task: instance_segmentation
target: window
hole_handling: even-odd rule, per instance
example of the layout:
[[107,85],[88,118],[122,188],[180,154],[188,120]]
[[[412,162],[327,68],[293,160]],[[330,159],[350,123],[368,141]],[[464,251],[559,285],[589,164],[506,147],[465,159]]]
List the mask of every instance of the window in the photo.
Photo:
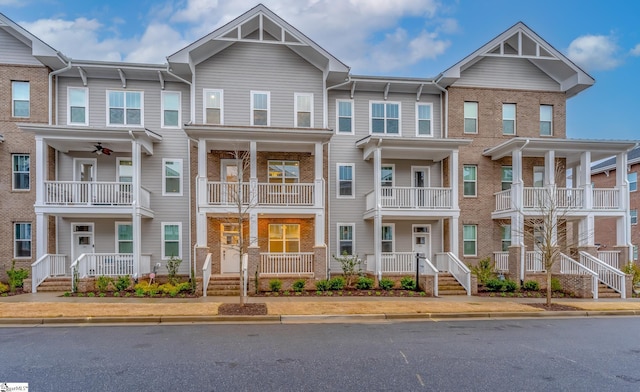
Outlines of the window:
[[630,219],[631,225],[637,225],[638,221],[638,210],[636,209],[631,209],[630,212]]
[[381,177],[382,197],[392,197],[393,193],[394,179],[394,165],[381,165]]
[[553,131],[553,126],[552,122],[553,114],[553,106],[549,105],[540,105],[540,136],[551,136]]
[[294,93],[295,101],[294,103],[296,116],[294,120],[295,122],[294,127],[313,127],[313,94],[304,94]]
[[354,101],[348,100],[337,100],[337,132],[344,134],[353,134],[354,132],[353,102]]
[[31,241],[32,237],[31,228],[31,223],[21,222],[15,222],[14,225],[14,258],[31,258]]
[[501,189],[503,190],[507,190],[511,188],[512,180],[512,166],[502,166],[501,171]]
[[388,103],[372,102],[370,110],[371,118],[371,133],[385,134],[400,135],[400,103]]
[[182,160],[180,159],[170,160],[172,159],[163,159],[163,195],[169,195],[182,196],[182,190],[181,186],[182,182]]
[[88,107],[88,93],[86,88],[74,88],[70,87],[68,90],[68,109],[67,114],[68,124],[87,125],[88,121],[87,111]]
[[477,165],[463,165],[463,196],[477,196]]
[[30,117],[30,83],[26,81],[12,81],[12,117],[21,117],[26,118]]
[[416,122],[416,136],[432,136],[432,104],[416,104]]
[[180,127],[181,121],[181,112],[180,108],[181,104],[181,92],[176,92],[162,91],[162,100],[163,114],[161,127]]
[[478,133],[478,102],[464,102],[464,133],[474,134]]
[[502,226],[501,227],[501,250],[504,251],[508,251],[510,246],[511,246],[511,225],[507,224]]
[[128,254],[133,253],[133,235],[132,224],[129,222],[116,222],[116,253],[121,253]]
[[533,171],[533,186],[536,187],[543,187],[545,179],[544,180],[545,168],[542,166],[534,166]]
[[141,92],[107,91],[108,97],[108,117],[107,121],[108,125],[143,125],[143,117],[142,113],[143,103],[143,93]]
[[168,223],[162,222],[162,259],[170,259],[171,257],[182,258],[181,249],[182,251],[181,240],[181,222],[173,223]]
[[633,256],[632,256],[634,261],[637,261],[638,259],[638,245],[633,245]]
[[463,225],[463,256],[477,256],[477,225]]
[[12,177],[13,181],[12,190],[30,190],[30,156],[26,154],[12,154]]
[[216,90],[204,89],[204,124],[211,124],[218,125],[224,123],[223,108],[223,90]]
[[502,108],[503,124],[503,134],[508,135],[515,135],[516,131],[516,104],[503,104]]
[[268,163],[268,183],[299,183],[299,161],[281,161],[270,160]]
[[296,253],[300,252],[300,225],[296,224],[269,224],[269,253]]
[[383,253],[389,253],[394,252],[394,225],[382,225],[381,240],[381,244],[382,244],[381,248]]
[[637,172],[631,172],[633,173],[628,173],[627,178],[629,185],[629,190],[630,192],[634,192],[637,191]]
[[127,158],[117,157],[118,174],[117,181],[124,183],[131,183],[133,178],[133,171],[132,162],[131,158]]
[[337,163],[337,179],[338,183],[337,190],[337,198],[346,197],[354,198],[354,177],[353,179],[354,163],[347,164]]
[[342,224],[338,223],[338,237],[339,255],[354,255],[354,229],[355,225],[351,223],[352,224]]
[[259,92],[251,91],[251,109],[252,113],[251,118],[251,125],[255,125],[268,126],[270,125],[270,92]]

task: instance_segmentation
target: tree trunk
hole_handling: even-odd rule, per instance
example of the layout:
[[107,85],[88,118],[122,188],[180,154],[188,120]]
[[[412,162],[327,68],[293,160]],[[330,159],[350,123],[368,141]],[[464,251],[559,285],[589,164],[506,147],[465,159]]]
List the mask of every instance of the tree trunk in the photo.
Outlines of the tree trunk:
[[552,294],[551,279],[552,277],[551,270],[549,267],[547,270],[547,284],[546,303],[547,305],[551,305]]

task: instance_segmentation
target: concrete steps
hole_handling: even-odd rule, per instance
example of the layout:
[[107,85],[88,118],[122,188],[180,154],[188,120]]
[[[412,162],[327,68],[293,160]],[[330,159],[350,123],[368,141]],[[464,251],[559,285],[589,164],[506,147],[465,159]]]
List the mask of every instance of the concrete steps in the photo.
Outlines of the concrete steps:
[[240,276],[226,276],[220,275],[218,276],[211,276],[207,289],[207,296],[240,296]]
[[42,283],[37,287],[37,292],[62,292],[71,291],[72,288],[71,277],[49,277]]
[[467,295],[466,291],[463,287],[451,274],[445,273],[438,273],[438,296],[457,295]]
[[598,298],[621,298],[621,294],[617,292],[603,283],[599,283],[598,288]]

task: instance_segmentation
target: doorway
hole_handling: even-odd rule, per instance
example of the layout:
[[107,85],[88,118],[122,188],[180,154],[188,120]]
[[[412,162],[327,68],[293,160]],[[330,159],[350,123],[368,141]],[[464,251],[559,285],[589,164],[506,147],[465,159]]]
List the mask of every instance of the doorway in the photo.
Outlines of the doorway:
[[236,223],[222,223],[221,226],[221,273],[240,273],[240,261],[239,257],[240,253],[239,232],[239,225]]
[[431,250],[430,225],[412,225],[413,239],[413,253],[415,253],[422,258],[423,257],[431,261]]
[[221,164],[222,198],[223,203],[235,203],[238,195],[239,177],[239,171],[238,160],[232,159],[222,159]]
[[429,167],[419,166],[412,166],[412,186],[414,189],[414,199],[416,207],[426,207],[428,204],[427,189],[425,189],[429,187]]
[[72,246],[71,263],[73,263],[80,255],[90,253],[95,253],[94,240],[94,223],[71,223],[72,237]]
[[74,181],[79,182],[79,184],[75,184],[74,187],[73,195],[75,203],[88,204],[92,202],[92,194],[91,183],[96,181],[97,165],[97,160],[94,158],[74,158],[74,170],[73,168]]

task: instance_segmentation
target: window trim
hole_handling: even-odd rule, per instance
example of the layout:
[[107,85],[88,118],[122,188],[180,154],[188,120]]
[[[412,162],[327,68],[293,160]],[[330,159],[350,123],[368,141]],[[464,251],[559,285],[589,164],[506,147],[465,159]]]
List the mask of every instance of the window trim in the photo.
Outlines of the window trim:
[[[162,196],[183,196],[183,190],[184,186],[183,181],[184,173],[184,167],[183,160],[180,158],[173,159],[169,158],[163,158],[162,163]],[[166,192],[166,166],[167,162],[180,162],[180,174],[179,178],[180,190],[179,192]],[[171,178],[176,178],[174,177],[168,177]]]
[[[87,126],[89,123],[89,91],[87,87],[83,87],[67,86],[67,125],[83,125]],[[84,98],[85,122],[72,122],[71,109],[72,108],[71,103],[71,90],[77,90],[84,91]]]
[[[627,180],[629,188],[629,192],[636,192],[637,190],[637,172],[628,172],[627,175]],[[635,175],[635,181],[631,182],[629,176],[631,175]],[[635,186],[634,189],[632,189],[632,183],[636,185]]]
[[[429,137],[433,138],[434,134],[433,103],[423,102],[416,102],[415,109],[415,133],[416,137]],[[430,125],[429,134],[419,134],[419,123],[421,119],[419,117],[419,106],[426,106],[430,108],[430,120],[429,118]],[[423,121],[426,119],[422,119]]]
[[[533,173],[532,182],[532,187],[536,187],[538,188],[543,187],[547,184],[544,183],[546,182],[545,175],[545,167],[543,166],[533,166],[532,173]],[[538,186],[534,185],[536,184],[536,173],[541,173],[542,175],[542,185]]]
[[[252,90],[250,93],[250,126],[270,126],[271,115],[270,104],[270,91],[256,91]],[[254,110],[256,110],[254,107],[254,96],[258,94],[265,94],[267,97],[267,125],[256,125],[254,122]],[[262,109],[256,109],[259,110],[264,110]]]
[[[120,156],[122,157],[116,157],[116,166],[115,181],[119,183],[121,183],[120,178],[120,174],[119,170],[121,166],[120,162],[124,161],[128,161],[132,162],[132,168],[133,166],[133,161],[131,157]],[[133,173],[132,175],[132,183],[133,181]]]
[[512,242],[511,229],[511,224],[505,224],[501,226],[501,247],[502,251],[505,251],[505,243],[508,243],[507,250],[511,246]]
[[[30,81],[22,80],[11,80],[11,116],[15,118],[31,118],[31,88]],[[25,100],[17,100],[14,95],[15,89],[13,85],[17,83],[26,83],[28,87],[29,91],[29,96],[27,102],[29,105],[29,112],[27,116],[17,116],[15,112],[15,102],[18,101],[22,102]]]
[[206,98],[207,94],[212,92],[220,94],[220,108],[219,106],[220,114],[220,124],[211,124],[214,125],[224,125],[224,89],[209,89],[205,88],[203,91],[203,101],[202,124],[210,124],[207,121],[207,100]]
[[[11,154],[11,173],[12,191],[22,192],[26,192],[31,190],[31,163],[30,154],[25,154],[17,153],[15,154]],[[29,167],[27,172],[19,171],[15,171],[15,159],[18,157],[27,157],[29,160]],[[22,174],[26,173],[28,177],[28,182],[27,180],[28,188],[16,188],[15,175],[20,173]]]
[[[111,89],[106,89],[106,122],[107,126],[112,127],[127,127],[144,128],[144,91],[115,90]],[[124,122],[123,124],[111,124],[110,119],[110,109],[109,94],[112,92],[124,93],[124,118],[123,116]],[[126,95],[128,93],[140,93],[140,124],[128,124],[126,120],[126,108],[127,110]]]
[[[516,136],[517,134],[517,104],[513,103],[503,103],[502,106],[502,120],[503,124],[502,129],[502,134],[505,135],[512,136]],[[511,120],[510,118],[505,118],[505,113],[504,109],[506,105],[510,105],[514,107],[514,116]],[[513,121],[513,133],[505,133],[504,121]]]
[[165,226],[178,226],[178,255],[172,255],[175,257],[182,259],[182,241],[183,237],[182,232],[182,222],[161,222],[161,252],[162,260],[168,260],[173,256],[165,255],[166,248],[165,243]]
[[[336,134],[343,135],[355,135],[355,115],[354,111],[355,107],[354,99],[336,99]],[[346,103],[344,102],[351,104],[351,114],[350,118],[351,126],[351,132],[340,132],[340,118],[348,118],[344,116],[340,116],[340,103]]]
[[[508,184],[512,185],[513,183],[513,166],[511,165],[502,165],[501,168],[501,191],[507,190],[511,188],[511,186],[508,187],[510,188],[504,189],[504,184]],[[504,171],[506,168],[510,168],[511,170],[511,176],[512,180],[510,181],[505,181],[504,178]]]
[[[476,224],[468,224],[463,226],[462,240],[463,246],[463,256],[474,257],[476,257],[478,253],[478,225]],[[475,238],[471,239],[465,239],[464,234],[464,228],[469,226],[470,227],[474,227],[475,229],[474,234],[475,232]],[[465,248],[464,244],[468,241],[473,241],[474,243],[474,252],[473,254],[469,254],[465,253]]]
[[[554,126],[553,122],[554,112],[554,107],[553,105],[545,104],[540,104],[539,112],[540,136],[543,137],[550,137],[554,136]],[[544,107],[548,107],[551,112],[551,116],[550,121],[545,121],[543,122],[548,122],[550,123],[550,127],[549,134],[542,134],[542,122],[543,124],[542,115],[542,108]]]
[[[629,218],[630,216],[630,224],[633,225],[637,225],[638,223],[638,209],[630,209]],[[634,221],[634,214],[635,216],[635,224]],[[635,215],[634,213],[635,211]]]
[[[463,106],[463,134],[478,134],[479,132],[479,123],[478,119],[479,115],[479,105],[477,101],[464,101]],[[467,103],[474,104],[475,104],[476,109],[476,113],[475,117],[467,117],[465,111],[465,107]],[[467,132],[466,127],[466,120],[468,119],[474,119],[475,121],[475,131],[473,132]]]
[[[381,243],[381,253],[395,253],[395,244],[396,246],[395,239],[396,238],[395,231],[395,223],[385,223],[381,225],[381,232],[378,234],[380,235],[379,240]],[[384,230],[384,227],[390,227],[392,236],[391,240],[392,248],[391,252],[383,252],[382,249],[382,245],[383,239],[382,235]]]
[[[474,164],[463,164],[462,183],[463,181],[462,191],[463,197],[470,198],[478,197],[478,165]],[[475,169],[475,180],[470,181],[466,181],[464,178],[464,168],[466,167],[474,167]],[[473,182],[474,184],[474,194],[472,195],[466,195],[465,192],[465,182]]]
[[[300,184],[301,177],[300,168],[301,168],[300,161],[296,160],[278,159],[271,159],[267,161],[267,183],[272,184],[279,184],[283,185],[292,184]],[[271,179],[276,177],[270,177],[270,171],[269,166],[270,168],[272,162],[278,162],[282,163],[283,168],[282,177],[282,182],[271,182]],[[286,172],[284,169],[286,163],[297,163],[297,168],[298,168],[296,180],[294,183],[287,183],[286,180],[288,178],[295,178],[293,177],[286,177]]]
[[[22,259],[20,260],[31,259],[33,256],[33,227],[32,222],[21,221],[13,222],[13,258],[16,259]],[[17,225],[29,225],[30,230],[30,239],[17,239]],[[30,242],[29,251],[29,256],[18,256],[17,253],[18,245],[17,247],[18,242]]]
[[347,254],[350,256],[356,255],[355,248],[356,241],[355,240],[356,234],[355,227],[355,223],[342,223],[338,222],[336,225],[337,233],[336,231],[336,236],[337,250],[336,255],[340,256],[344,255],[340,252],[341,248],[341,227],[351,227],[351,240],[344,240],[347,241],[351,241],[351,247],[352,251],[351,254]]
[[[400,101],[387,101],[369,100],[369,135],[382,135],[392,137],[402,137],[402,106]],[[384,132],[381,133],[373,132],[373,122],[372,111],[373,104],[384,104]],[[398,133],[388,133],[387,128],[387,121],[390,119],[387,115],[387,104],[398,105]]]
[[[268,240],[268,252],[270,253],[285,254],[289,254],[302,253],[302,247],[301,249],[302,239],[302,228],[300,223],[270,223],[268,226],[267,238]],[[270,228],[272,226],[297,226],[299,234],[297,240],[298,244],[297,249],[298,247],[298,252],[287,252],[286,242],[287,244],[286,230],[283,231],[282,246],[282,252],[272,252],[271,247],[272,240],[270,236],[271,231]]]
[[116,221],[115,224],[115,244],[114,253],[119,254],[119,245],[121,241],[120,240],[118,234],[118,230],[119,226],[122,226],[127,225],[132,227],[132,233],[131,240],[125,242],[131,242],[133,248],[134,237],[133,236],[133,225],[131,221]]
[[[307,128],[314,128],[314,93],[294,93],[294,127]],[[298,125],[298,97],[310,97],[310,123],[309,127],[303,126]],[[299,112],[302,113],[307,113],[305,112]]]
[[[161,128],[180,129],[182,126],[182,106],[181,91],[161,91]],[[178,94],[178,125],[165,125],[165,96],[169,94]]]
[[[336,198],[341,199],[355,199],[355,163],[336,163]],[[351,167],[351,173],[352,177],[351,180],[343,180],[346,181],[351,181],[351,195],[340,195],[340,184],[341,180],[340,175],[340,168],[344,166],[345,167]]]

